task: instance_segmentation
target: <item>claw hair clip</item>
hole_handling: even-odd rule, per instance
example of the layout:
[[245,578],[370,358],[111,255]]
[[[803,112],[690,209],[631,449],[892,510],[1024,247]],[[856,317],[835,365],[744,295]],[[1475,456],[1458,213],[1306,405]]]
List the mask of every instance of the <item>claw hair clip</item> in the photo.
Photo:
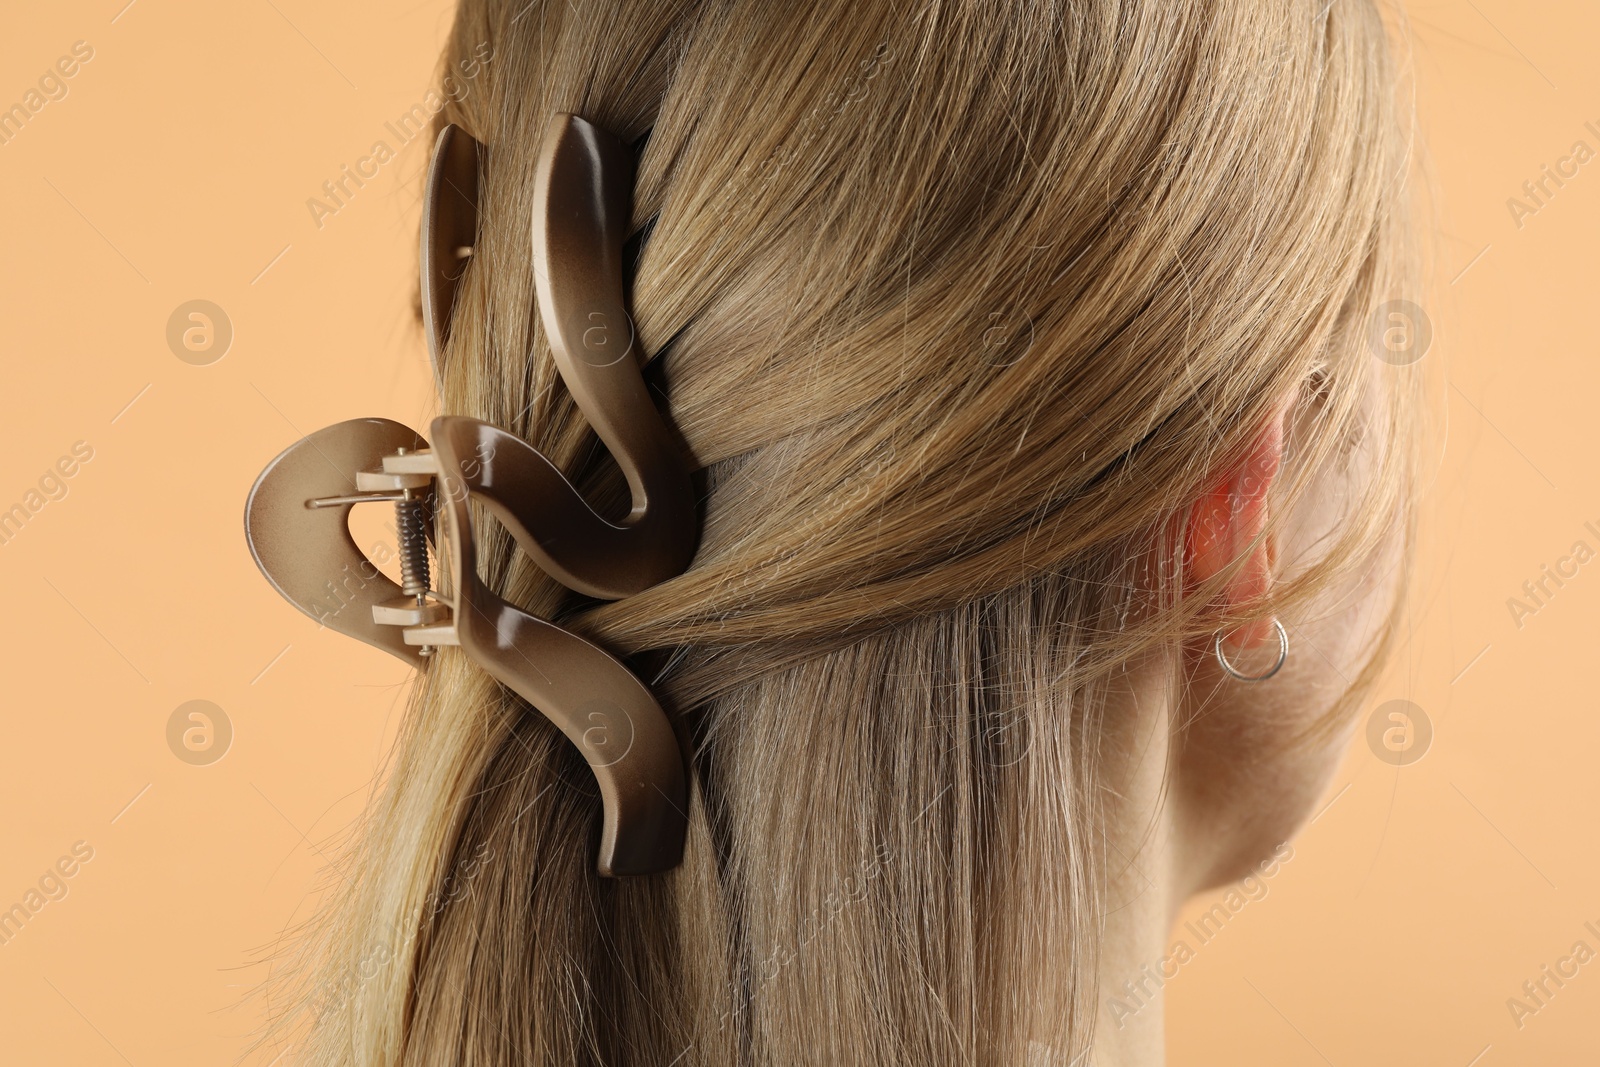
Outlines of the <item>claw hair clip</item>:
[[[534,190],[533,248],[538,310],[561,377],[584,416],[617,461],[632,493],[632,511],[619,523],[599,516],[550,460],[512,433],[473,418],[449,415],[432,420],[428,441],[401,423],[372,417],[337,423],[295,442],[266,467],[251,490],[244,519],[250,549],[267,579],[292,604],[325,625],[421,667],[439,646],[455,646],[553,722],[582,753],[596,777],[604,810],[596,868],[604,876],[656,873],[679,864],[686,828],[687,789],[683,753],[670,722],[648,687],[603,648],[502,599],[478,578],[471,501],[481,502],[543,570],[576,592],[611,601],[632,595],[686,570],[698,545],[699,524],[687,465],[645,386],[624,301],[623,250],[630,226],[633,160],[629,146],[575,115],[554,115],[542,143]],[[436,372],[440,371],[458,284],[477,234],[479,169],[486,149],[462,129],[448,125],[439,136],[427,181],[421,252],[424,325]],[[354,504],[389,501],[396,507],[401,583],[389,580],[364,556],[348,530],[348,516]],[[438,589],[430,588],[429,543],[439,561]]]

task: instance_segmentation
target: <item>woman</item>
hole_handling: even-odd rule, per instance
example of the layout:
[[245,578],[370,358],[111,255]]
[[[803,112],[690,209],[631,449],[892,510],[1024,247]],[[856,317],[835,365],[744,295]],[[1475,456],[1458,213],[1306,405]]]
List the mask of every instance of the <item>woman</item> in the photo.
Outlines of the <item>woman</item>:
[[450,648],[427,666],[394,759],[336,895],[306,940],[308,980],[294,1004],[302,1060],[317,1064],[1157,1064],[1162,1060],[1159,1000],[1133,1013],[1108,1006],[1166,947],[1179,904],[1269,862],[1314,806],[1392,627],[1411,526],[1413,370],[1373,358],[1367,325],[1402,281],[1403,152],[1384,27],[1371,2],[1067,0],[1043,5],[739,0],[462,0],[444,69],[481,68],[440,114],[491,147],[480,198],[483,223],[454,311],[440,407],[509,428],[564,465],[597,501],[619,499],[621,483],[562,388],[535,313],[526,221],[539,135],[552,112],[578,113],[640,148],[633,221],[644,233],[630,285],[638,342],[699,480],[705,532],[690,570],[641,594],[601,605],[564,592],[498,533],[483,545],[482,575],[506,598],[629,657],[691,743],[690,827],[682,866],[660,877],[610,881],[594,875],[595,796],[581,758],[549,723]]

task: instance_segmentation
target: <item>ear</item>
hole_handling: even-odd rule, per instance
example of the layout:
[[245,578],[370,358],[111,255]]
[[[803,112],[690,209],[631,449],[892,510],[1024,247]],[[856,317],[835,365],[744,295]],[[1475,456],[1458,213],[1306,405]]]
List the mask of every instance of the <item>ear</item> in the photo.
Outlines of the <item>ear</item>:
[[[1190,584],[1210,579],[1244,557],[1223,591],[1230,610],[1264,598],[1270,590],[1276,553],[1272,540],[1260,537],[1268,522],[1268,493],[1280,469],[1283,454],[1286,423],[1294,394],[1288,395],[1258,429],[1246,454],[1213,480],[1211,487],[1191,509],[1186,528],[1185,561]],[[1244,623],[1226,639],[1237,648],[1248,648],[1260,644],[1274,633],[1270,617]]]

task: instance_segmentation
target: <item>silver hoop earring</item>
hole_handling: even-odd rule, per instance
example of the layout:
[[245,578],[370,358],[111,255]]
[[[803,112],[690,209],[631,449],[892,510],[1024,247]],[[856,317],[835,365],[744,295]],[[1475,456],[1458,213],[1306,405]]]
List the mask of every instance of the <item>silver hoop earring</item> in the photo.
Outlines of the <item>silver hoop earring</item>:
[[1275,616],[1272,621],[1276,631],[1279,649],[1275,663],[1263,673],[1255,675],[1247,675],[1240,672],[1229,662],[1223,650],[1223,631],[1218,631],[1214,644],[1215,655],[1222,669],[1234,679],[1245,682],[1258,682],[1270,678],[1280,670],[1286,661],[1289,645],[1287,632],[1281,622]]

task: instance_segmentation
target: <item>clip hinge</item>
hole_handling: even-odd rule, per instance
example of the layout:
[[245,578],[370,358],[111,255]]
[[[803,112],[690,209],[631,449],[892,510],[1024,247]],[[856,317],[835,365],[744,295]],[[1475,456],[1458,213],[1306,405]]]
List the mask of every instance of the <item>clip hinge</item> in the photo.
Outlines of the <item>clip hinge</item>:
[[380,465],[355,473],[357,493],[306,500],[306,506],[311,509],[380,501],[394,502],[396,510],[396,530],[401,571],[400,596],[371,606],[374,624],[403,627],[404,644],[418,647],[419,655],[430,656],[438,645],[458,645],[450,606],[430,591],[430,565],[428,555],[428,525],[432,518],[431,500],[438,463],[432,451],[401,448],[382,458]]

